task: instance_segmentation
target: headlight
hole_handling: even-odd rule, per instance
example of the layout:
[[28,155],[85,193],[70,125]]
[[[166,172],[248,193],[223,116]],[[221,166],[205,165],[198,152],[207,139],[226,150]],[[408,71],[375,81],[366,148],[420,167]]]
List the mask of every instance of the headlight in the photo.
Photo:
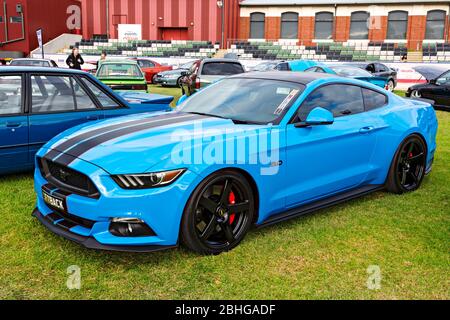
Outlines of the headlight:
[[178,169],[169,171],[159,172],[144,174],[115,175],[112,176],[113,180],[122,188],[127,189],[142,189],[158,187],[165,186],[170,184],[174,182],[186,169]]
[[177,78],[180,76],[176,74],[168,74],[170,75],[166,75],[165,78]]

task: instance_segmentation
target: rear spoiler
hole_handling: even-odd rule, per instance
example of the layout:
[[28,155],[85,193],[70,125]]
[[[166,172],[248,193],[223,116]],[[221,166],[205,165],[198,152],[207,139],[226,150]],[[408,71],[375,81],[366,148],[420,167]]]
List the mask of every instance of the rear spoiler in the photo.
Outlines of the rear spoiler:
[[409,98],[405,97],[405,99],[414,101],[418,101],[427,103],[432,105],[433,107],[435,103],[435,101],[434,100],[423,98],[415,97],[411,97]]

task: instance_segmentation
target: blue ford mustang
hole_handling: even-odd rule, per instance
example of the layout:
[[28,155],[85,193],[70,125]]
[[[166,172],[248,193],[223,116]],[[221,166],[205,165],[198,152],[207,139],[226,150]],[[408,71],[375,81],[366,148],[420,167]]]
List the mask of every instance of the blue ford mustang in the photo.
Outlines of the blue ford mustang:
[[67,129],[82,123],[142,112],[169,110],[173,97],[140,93],[124,92],[119,95],[104,85],[91,75],[77,70],[50,68],[26,67],[0,67],[0,174],[29,170],[34,167],[34,156],[37,150],[56,135]]
[[433,108],[425,102],[403,99],[374,85],[356,80],[318,73],[265,72],[241,74],[219,81],[187,99],[172,113],[123,117],[68,130],[45,145],[36,156],[35,187],[37,206],[33,213],[46,227],[55,233],[91,248],[115,250],[149,251],[176,246],[180,243],[201,254],[214,254],[231,249],[239,243],[252,225],[262,226],[293,217],[377,190],[386,189],[391,192],[402,193],[417,189],[432,166],[436,145],[437,120]]

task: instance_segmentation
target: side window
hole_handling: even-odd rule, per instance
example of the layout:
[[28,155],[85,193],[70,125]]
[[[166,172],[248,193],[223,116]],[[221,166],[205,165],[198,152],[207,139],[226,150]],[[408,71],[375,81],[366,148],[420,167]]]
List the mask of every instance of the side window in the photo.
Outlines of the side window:
[[376,72],[375,65],[373,64],[368,64],[365,69],[369,72],[372,73]]
[[288,63],[281,63],[277,65],[276,69],[280,71],[288,71],[290,70],[289,65]]
[[138,65],[142,68],[151,68],[155,66],[153,62],[146,60],[138,60]]
[[72,83],[76,99],[76,109],[79,110],[84,110],[95,109],[97,108],[94,102],[88,94],[77,81],[71,78]]
[[99,88],[89,80],[82,76],[81,80],[96,97],[100,103],[102,107],[107,108],[117,108],[121,106],[111,98]]
[[68,76],[44,76],[34,75],[31,77],[32,97],[32,112],[35,113],[54,112],[58,111],[62,112],[73,111],[75,110],[75,99],[73,87],[72,78]]
[[22,112],[22,76],[18,75],[0,75],[0,115],[13,114],[18,114]]
[[382,64],[377,63],[375,68],[376,70],[376,72],[384,72],[388,71],[387,67]]
[[363,88],[362,90],[363,94],[365,107],[365,111],[369,111],[378,108],[385,106],[388,102],[388,97],[383,94],[369,89]]
[[325,85],[314,91],[307,97],[300,107],[298,115],[300,119],[297,120],[301,121],[305,121],[307,116],[311,110],[317,107],[321,107],[332,112],[335,117],[359,113],[364,111],[364,105],[362,93],[360,87],[352,85],[338,84],[333,85]]

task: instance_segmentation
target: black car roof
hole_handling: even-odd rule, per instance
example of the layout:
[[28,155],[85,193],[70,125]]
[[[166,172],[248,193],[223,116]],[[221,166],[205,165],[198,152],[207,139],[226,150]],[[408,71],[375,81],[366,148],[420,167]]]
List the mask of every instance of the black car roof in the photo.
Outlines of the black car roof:
[[327,73],[305,72],[299,72],[277,71],[269,71],[265,72],[251,72],[234,75],[229,78],[243,78],[262,79],[277,80],[294,82],[302,84],[307,84],[318,79],[329,78],[336,78],[336,75],[326,74]]

